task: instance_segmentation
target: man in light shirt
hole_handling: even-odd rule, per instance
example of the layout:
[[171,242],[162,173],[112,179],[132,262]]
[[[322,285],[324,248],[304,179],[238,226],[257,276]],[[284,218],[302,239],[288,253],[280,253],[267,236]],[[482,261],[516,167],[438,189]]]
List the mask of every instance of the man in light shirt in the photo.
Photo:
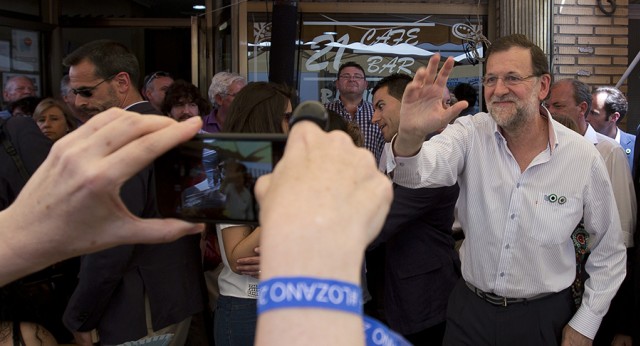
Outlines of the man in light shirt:
[[592,113],[592,100],[588,85],[576,79],[565,79],[555,82],[551,87],[546,104],[549,111],[553,116],[562,115],[569,117],[577,124],[578,133],[594,145],[603,158],[611,182],[620,219],[624,242],[627,247],[633,247],[633,234],[635,230],[637,208],[633,182],[627,161],[627,156],[622,148],[615,140],[597,132],[587,121],[587,115]]
[[[460,185],[459,218],[466,237],[460,250],[463,278],[453,290],[448,307],[444,345],[590,345],[600,323],[625,275],[625,248],[620,235],[620,222],[605,165],[595,147],[579,135],[555,122],[540,104],[546,97],[551,83],[547,59],[543,51],[522,35],[509,35],[495,41],[488,52],[483,80],[485,99],[489,112],[461,118],[429,141],[423,142],[426,135],[442,127],[468,105],[461,101],[446,109],[442,106],[442,92],[455,61],[449,57],[438,74],[439,54],[432,57],[428,66],[417,71],[414,81],[408,85],[403,98],[398,135],[391,143],[386,158],[388,167],[394,167],[394,183],[409,187]],[[590,277],[586,282],[583,303],[576,312],[569,287],[575,278],[576,259],[571,234],[584,215],[584,225],[593,245],[585,268]]]

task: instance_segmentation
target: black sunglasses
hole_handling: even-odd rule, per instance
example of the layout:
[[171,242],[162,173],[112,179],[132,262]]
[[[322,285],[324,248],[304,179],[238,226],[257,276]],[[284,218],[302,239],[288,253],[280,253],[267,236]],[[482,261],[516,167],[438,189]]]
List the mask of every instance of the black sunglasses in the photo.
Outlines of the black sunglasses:
[[159,77],[172,77],[170,73],[162,71],[158,71],[154,73],[145,77],[144,82],[144,89],[146,89],[150,83],[154,80]]
[[72,88],[70,89],[75,95],[79,95],[85,98],[89,98],[93,96],[93,90],[94,90],[103,83],[107,81],[111,80],[116,77],[119,73],[117,73],[103,80],[97,84],[91,87],[83,87],[76,89]]

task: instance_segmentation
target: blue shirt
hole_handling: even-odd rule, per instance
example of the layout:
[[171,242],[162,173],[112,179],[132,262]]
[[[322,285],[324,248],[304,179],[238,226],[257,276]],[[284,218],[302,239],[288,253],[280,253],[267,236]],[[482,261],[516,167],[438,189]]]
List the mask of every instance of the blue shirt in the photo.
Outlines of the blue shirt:
[[7,119],[11,117],[11,113],[7,110],[3,110],[1,111],[0,112],[0,119]]

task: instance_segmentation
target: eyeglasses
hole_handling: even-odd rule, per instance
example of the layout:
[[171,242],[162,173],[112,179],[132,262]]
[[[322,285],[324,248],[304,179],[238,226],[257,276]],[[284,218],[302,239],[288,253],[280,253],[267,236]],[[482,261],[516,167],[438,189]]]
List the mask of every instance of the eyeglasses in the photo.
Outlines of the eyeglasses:
[[502,80],[505,86],[513,86],[518,85],[529,79],[535,77],[539,76],[534,74],[524,77],[514,74],[509,74],[502,77],[494,76],[491,75],[482,77],[482,84],[486,87],[494,87],[497,83],[499,79],[503,79]]
[[227,96],[229,96],[233,98],[238,94],[236,93],[220,93],[220,95]]
[[341,74],[343,75],[339,75],[339,79],[346,80],[354,80],[358,81],[366,79],[365,78],[365,76],[361,75],[357,75]]
[[71,88],[70,90],[76,95],[80,95],[80,96],[85,98],[89,98],[93,96],[93,90],[94,90],[99,86],[105,82],[111,80],[116,77],[119,73],[116,73],[107,78],[102,80],[102,81],[95,85],[91,87],[82,87],[77,89]]
[[170,73],[162,71],[158,71],[154,73],[145,77],[144,82],[144,89],[146,89],[151,82],[159,77],[172,77]]

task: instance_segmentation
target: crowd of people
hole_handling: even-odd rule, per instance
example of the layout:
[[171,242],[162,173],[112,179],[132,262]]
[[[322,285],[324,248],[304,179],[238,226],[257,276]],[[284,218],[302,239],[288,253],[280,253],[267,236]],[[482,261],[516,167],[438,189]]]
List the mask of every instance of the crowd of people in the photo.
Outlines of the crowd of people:
[[[638,158],[634,157],[635,136],[618,128],[629,106],[622,92],[608,85],[593,89],[578,79],[553,80],[544,52],[521,34],[496,39],[488,51],[482,81],[486,111],[474,113],[478,94],[469,83],[446,88],[455,61],[435,55],[412,76],[395,73],[369,84],[365,69],[352,60],[341,65],[335,78],[336,99],[325,106],[327,127],[295,119],[296,92],[290,87],[268,82],[249,82],[237,73],[217,72],[205,98],[196,86],[160,70],[141,78],[137,59],[128,47],[111,40],[90,41],[62,60],[69,73],[60,82],[60,98],[38,98],[32,80],[17,75],[4,85],[0,160],[0,234],[2,242],[0,341],[21,338],[24,345],[57,343],[114,345],[170,335],[170,345],[374,344],[381,335],[397,344],[434,345],[631,345],[638,337],[636,253]],[[289,134],[286,150],[273,172],[253,180],[242,161],[224,162],[223,192],[231,199],[257,195],[259,211],[247,205],[241,212],[260,212],[259,225],[226,224],[204,225],[159,217],[153,159],[197,133],[217,132]],[[452,234],[455,222],[465,232],[460,248]],[[390,331],[362,315],[363,310],[389,325]],[[364,99],[364,91],[372,85],[372,103]]]

